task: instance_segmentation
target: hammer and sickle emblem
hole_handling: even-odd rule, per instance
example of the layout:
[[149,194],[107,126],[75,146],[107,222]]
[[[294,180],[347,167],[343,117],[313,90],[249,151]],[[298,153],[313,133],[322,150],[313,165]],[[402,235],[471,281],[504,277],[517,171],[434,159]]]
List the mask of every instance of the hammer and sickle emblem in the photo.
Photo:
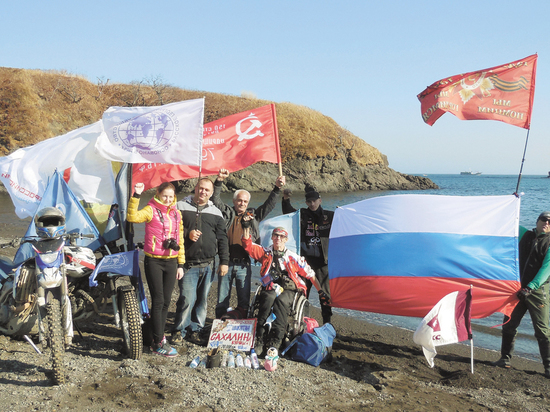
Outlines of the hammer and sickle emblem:
[[[239,121],[236,125],[236,132],[239,136],[238,141],[254,139],[252,138],[259,136],[261,137],[265,135],[258,129],[263,125],[252,112],[249,116]],[[250,126],[243,132],[241,129],[241,125],[245,120],[250,120]],[[253,129],[257,129],[257,130],[252,133]]]

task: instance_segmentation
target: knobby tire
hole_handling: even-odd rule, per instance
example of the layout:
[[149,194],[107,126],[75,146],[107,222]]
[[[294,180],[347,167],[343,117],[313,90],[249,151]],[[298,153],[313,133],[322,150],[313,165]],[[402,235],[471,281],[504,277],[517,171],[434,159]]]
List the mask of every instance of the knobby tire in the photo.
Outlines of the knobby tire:
[[119,292],[119,308],[121,320],[121,328],[123,333],[124,343],[127,355],[132,359],[136,360],[140,360],[143,350],[142,332],[141,321],[141,315],[137,298],[134,290],[125,290]]
[[65,383],[65,378],[64,355],[65,351],[64,338],[64,330],[62,326],[62,319],[60,302],[58,299],[51,297],[48,302],[47,307],[47,321],[49,338],[48,337],[51,354],[52,367],[53,371],[53,379],[55,384],[59,385]]

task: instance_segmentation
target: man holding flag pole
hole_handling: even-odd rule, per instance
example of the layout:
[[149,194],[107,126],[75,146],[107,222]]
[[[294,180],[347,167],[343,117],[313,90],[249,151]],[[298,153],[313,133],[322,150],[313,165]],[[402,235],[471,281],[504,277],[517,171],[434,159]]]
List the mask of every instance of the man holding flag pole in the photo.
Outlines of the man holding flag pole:
[[221,210],[227,225],[227,230],[229,245],[229,268],[227,274],[218,276],[218,303],[216,307],[216,319],[226,315],[229,304],[232,285],[234,279],[237,292],[238,302],[237,308],[228,315],[238,318],[243,318],[247,315],[250,298],[252,270],[250,256],[243,247],[241,242],[242,232],[241,220],[246,215],[252,216],[252,224],[251,231],[254,242],[259,243],[259,224],[274,208],[278,201],[281,191],[281,187],[285,185],[285,176],[279,175],[275,182],[275,186],[264,203],[257,208],[248,208],[251,196],[248,191],[240,189],[235,192],[233,198],[233,207],[222,202],[220,194],[223,181],[229,176],[229,170],[221,168],[214,184],[214,193],[212,199],[215,206]]
[[522,288],[517,294],[519,300],[510,317],[505,316],[502,331],[501,358],[492,364],[504,368],[510,368],[515,339],[520,322],[527,311],[530,313],[545,371],[544,376],[550,379],[550,330],[549,325],[550,315],[549,311],[550,305],[550,255],[548,251],[550,244],[550,211],[545,211],[538,216],[535,229],[528,231],[522,227],[519,245],[520,280]]

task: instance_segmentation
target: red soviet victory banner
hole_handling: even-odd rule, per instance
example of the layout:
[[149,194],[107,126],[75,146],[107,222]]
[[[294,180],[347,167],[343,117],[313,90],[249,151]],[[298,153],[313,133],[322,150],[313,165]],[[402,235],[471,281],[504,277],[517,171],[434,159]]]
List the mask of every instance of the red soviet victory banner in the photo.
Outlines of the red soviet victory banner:
[[[260,161],[275,163],[280,163],[281,159],[276,119],[275,105],[271,104],[256,109],[225,117],[216,121],[204,124],[202,155],[202,169],[201,174],[205,176],[218,174],[219,168],[224,168],[232,172],[240,170]],[[158,163],[143,163],[134,165],[132,177],[133,182],[143,182],[146,190],[157,186],[163,182],[181,180],[192,178],[199,176],[199,166],[174,165]]]
[[535,86],[537,55],[535,54],[523,59],[491,68],[450,77],[436,82],[427,88],[417,96],[421,104],[421,111],[423,119],[427,124],[432,125],[446,112],[450,112],[462,120],[497,120],[527,129],[530,128],[531,115]]

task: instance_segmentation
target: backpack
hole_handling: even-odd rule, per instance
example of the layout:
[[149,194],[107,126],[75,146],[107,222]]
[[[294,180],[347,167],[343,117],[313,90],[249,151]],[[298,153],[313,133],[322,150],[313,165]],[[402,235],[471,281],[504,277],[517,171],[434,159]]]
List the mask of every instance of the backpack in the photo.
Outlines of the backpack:
[[313,366],[317,367],[327,358],[331,351],[333,341],[336,335],[336,332],[333,326],[329,322],[321,327],[315,328],[313,333],[305,333],[295,338],[284,350],[281,354],[284,355],[288,353],[288,357],[292,360],[306,363]]

